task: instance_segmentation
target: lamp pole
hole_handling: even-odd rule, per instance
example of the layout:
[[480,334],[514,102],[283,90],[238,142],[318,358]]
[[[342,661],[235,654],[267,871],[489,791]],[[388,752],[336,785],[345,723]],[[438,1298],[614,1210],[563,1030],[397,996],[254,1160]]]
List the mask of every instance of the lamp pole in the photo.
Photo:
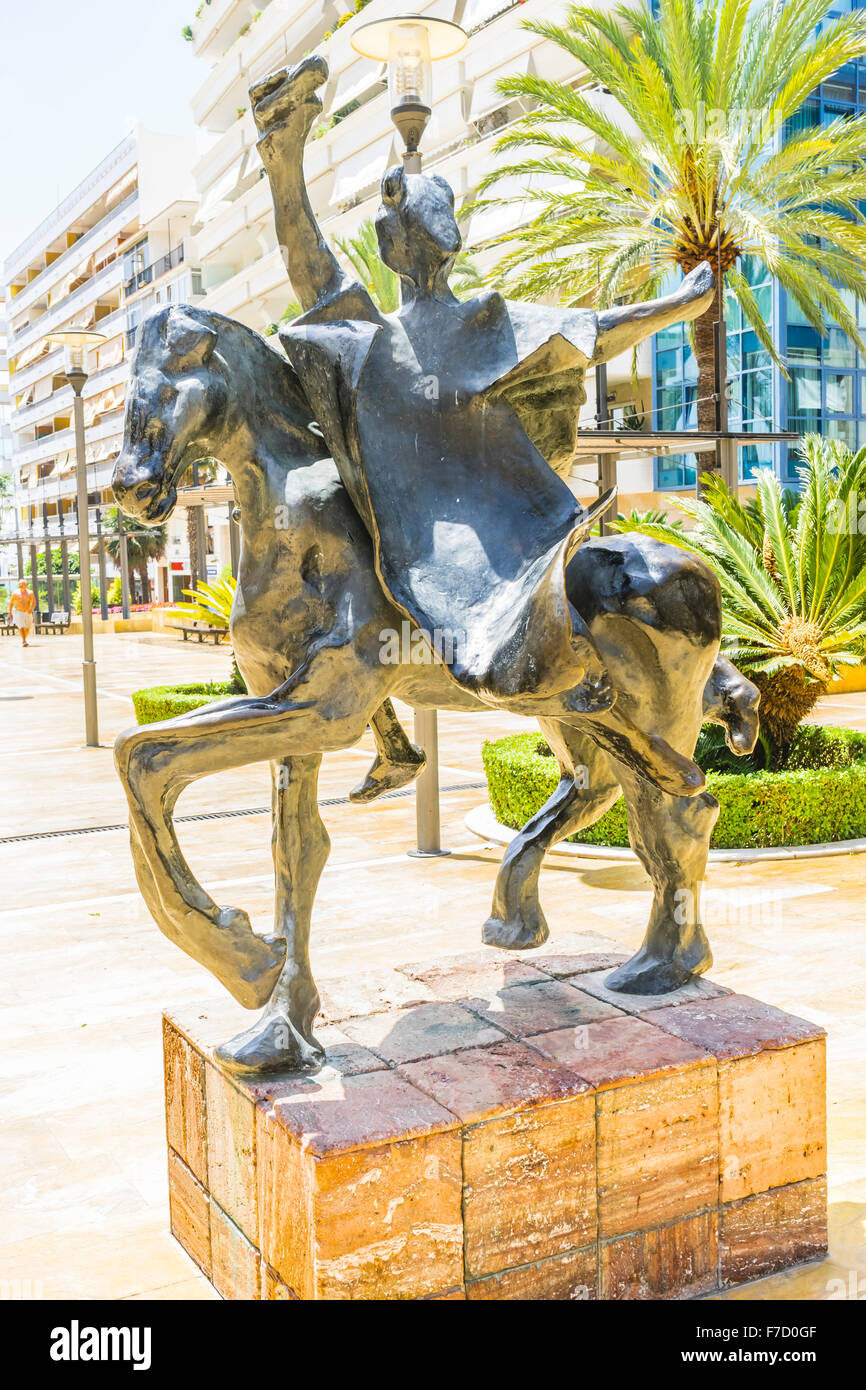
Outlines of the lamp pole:
[[[422,173],[420,142],[432,114],[432,62],[458,54],[469,38],[460,26],[450,21],[414,15],[399,15],[358,26],[351,40],[352,47],[361,55],[379,61],[387,61],[392,121],[404,142],[403,166],[406,174],[417,175]],[[426,755],[426,765],[416,781],[416,849],[409,853],[416,857],[433,857],[449,854],[441,846],[438,745],[438,710],[434,708],[416,708],[414,715],[414,739]]]
[[65,375],[74,392],[73,409],[76,461],[79,564],[83,647],[83,682],[86,747],[99,747],[96,673],[93,640],[92,592],[84,416],[82,392],[88,378],[84,354],[87,346],[104,340],[104,335],[84,330],[70,329],[53,335],[48,335],[49,341],[62,344],[66,349]]

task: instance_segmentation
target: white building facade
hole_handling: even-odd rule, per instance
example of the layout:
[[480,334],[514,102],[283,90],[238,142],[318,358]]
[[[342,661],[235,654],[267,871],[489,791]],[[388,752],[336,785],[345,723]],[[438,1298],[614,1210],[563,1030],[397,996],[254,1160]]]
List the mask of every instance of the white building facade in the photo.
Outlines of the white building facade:
[[[191,171],[196,161],[196,138],[166,135],[138,128],[117,146],[4,261],[3,280],[7,326],[9,413],[15,510],[6,514],[3,530],[7,542],[14,533],[21,544],[1,546],[12,566],[32,564],[39,553],[66,549],[65,536],[76,536],[76,465],[72,410],[73,393],[63,374],[63,349],[50,344],[47,334],[71,327],[90,328],[105,336],[89,355],[84,407],[91,535],[113,502],[109,485],[114,461],[121,446],[128,363],[138,323],[161,304],[200,301],[202,290],[191,231],[198,204]],[[133,575],[133,598],[172,598],[171,563],[167,556],[149,567],[149,595]],[[40,584],[39,608],[65,607],[69,579],[59,574],[51,586]],[[109,580],[118,571],[103,551],[104,569]],[[181,560],[188,580],[188,553],[184,551]]]

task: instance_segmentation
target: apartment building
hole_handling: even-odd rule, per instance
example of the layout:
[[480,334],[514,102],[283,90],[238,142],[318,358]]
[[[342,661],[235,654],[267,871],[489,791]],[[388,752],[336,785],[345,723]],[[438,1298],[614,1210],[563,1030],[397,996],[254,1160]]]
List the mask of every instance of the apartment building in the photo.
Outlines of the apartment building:
[[[113,462],[121,446],[128,357],[138,324],[150,311],[167,302],[195,302],[202,293],[190,232],[198,205],[191,173],[195,160],[195,138],[160,134],[140,128],[124,138],[5,259],[3,278],[8,330],[10,428],[14,485],[14,516],[6,520],[32,554],[55,541],[65,553],[64,535],[75,532],[76,459],[72,423],[72,392],[63,375],[63,349],[49,343],[46,334],[69,327],[93,328],[106,336],[91,352],[84,401],[91,533],[112,501],[110,483]],[[53,593],[40,591],[40,607],[67,606],[68,578],[56,581]],[[168,559],[151,576],[158,597],[168,595]],[[114,571],[109,558],[104,561],[109,578]]]
[[[14,482],[12,470],[12,445],[10,421],[9,384],[5,296],[0,286],[0,534],[5,529],[6,523],[14,516]],[[18,578],[17,555],[7,547],[0,546],[0,610],[5,612],[10,592]]]

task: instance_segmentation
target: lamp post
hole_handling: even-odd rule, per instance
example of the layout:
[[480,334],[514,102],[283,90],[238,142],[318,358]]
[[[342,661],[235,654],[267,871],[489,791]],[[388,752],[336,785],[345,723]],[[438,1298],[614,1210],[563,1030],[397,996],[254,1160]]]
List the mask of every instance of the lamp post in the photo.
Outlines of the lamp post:
[[450,21],[413,15],[399,15],[363,24],[352,35],[351,46],[362,56],[388,63],[388,78],[392,120],[406,145],[403,162],[406,173],[421,173],[420,141],[432,114],[432,62],[457,55],[467,43],[468,36],[460,26]]
[[[404,142],[403,166],[406,174],[420,174],[422,167],[420,142],[432,114],[432,62],[457,55],[467,43],[469,37],[460,26],[450,21],[414,15],[399,15],[358,26],[351,39],[352,47],[362,56],[388,63],[388,78],[392,120]],[[414,737],[425,753],[427,762],[416,783],[416,849],[411,854],[422,857],[443,855],[440,826],[437,709],[416,709],[414,717]]]
[[104,335],[89,330],[71,328],[47,335],[48,341],[65,347],[65,375],[74,392],[73,406],[76,454],[79,564],[83,645],[83,677],[86,741],[88,747],[99,747],[95,662],[93,643],[92,597],[88,503],[82,391],[88,376],[85,364],[87,348],[105,340]]

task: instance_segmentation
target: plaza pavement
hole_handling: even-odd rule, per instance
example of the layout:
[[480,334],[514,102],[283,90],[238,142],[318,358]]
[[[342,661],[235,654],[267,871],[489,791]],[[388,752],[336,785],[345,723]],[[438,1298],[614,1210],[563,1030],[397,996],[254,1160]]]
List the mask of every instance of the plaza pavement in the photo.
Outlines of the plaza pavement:
[[[124,828],[70,833],[125,823],[126,805],[112,766],[110,742],[133,718],[130,691],[144,684],[225,677],[229,653],[147,633],[96,637],[102,748],[81,748],[80,643],[72,636],[34,638],[27,652],[12,638],[0,639],[0,922],[2,1041],[0,1059],[0,1296],[197,1299],[217,1297],[168,1232],[160,1029],[161,1009],[220,995],[212,979],[159,934],[138,896]],[[734,1299],[866,1297],[866,1138],[864,854],[828,858],[711,866],[705,916],[715,955],[714,980],[821,1023],[828,1031],[831,1258],[725,1294]],[[412,794],[361,809],[340,802],[365,769],[371,743],[325,759],[319,795],[339,802],[323,808],[333,847],[320,889],[313,934],[313,963],[318,979],[477,947],[501,851],[473,839],[462,820],[483,799],[480,740],[528,726],[494,713],[481,716],[442,715],[440,723],[443,842],[453,851],[449,858],[419,861],[405,855],[415,838]],[[631,951],[641,938],[650,900],[649,882],[638,866],[588,860],[547,862],[540,889],[552,936],[570,930],[598,930]],[[247,907],[255,924],[268,924],[272,890],[268,814],[185,822],[180,836],[194,870],[219,901]],[[180,816],[267,806],[268,770],[258,767],[209,778],[183,794]],[[824,701],[819,718],[851,727],[866,727],[866,695],[844,695]],[[238,1027],[250,1019],[239,1007]]]

